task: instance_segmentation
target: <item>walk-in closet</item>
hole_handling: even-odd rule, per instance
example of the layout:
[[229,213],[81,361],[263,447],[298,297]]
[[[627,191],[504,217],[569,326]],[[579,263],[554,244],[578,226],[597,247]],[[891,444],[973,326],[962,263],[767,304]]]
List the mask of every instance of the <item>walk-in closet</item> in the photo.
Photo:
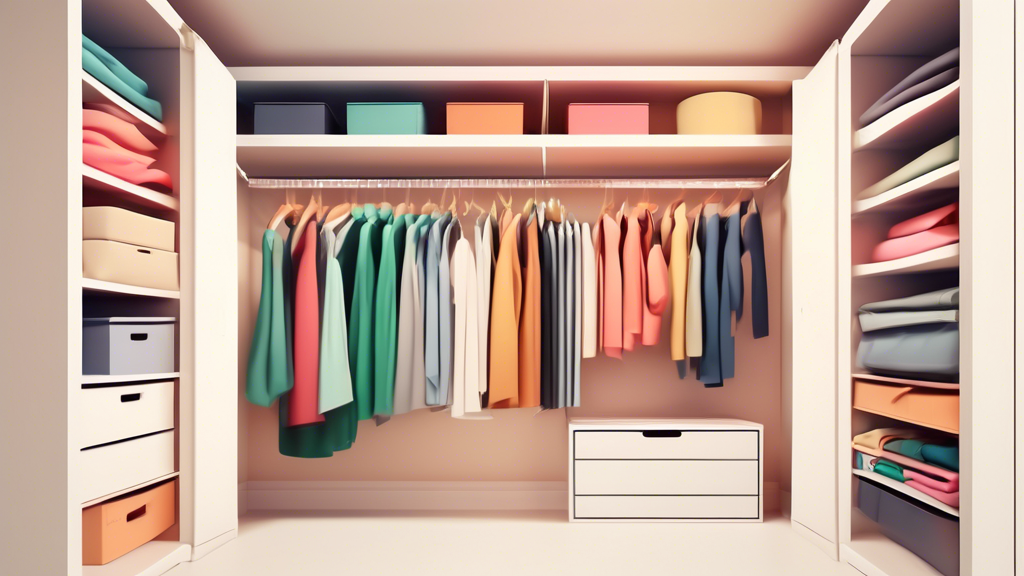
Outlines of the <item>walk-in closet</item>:
[[3,228],[5,280],[0,310],[6,401],[0,415],[6,510],[0,574],[99,576],[452,572],[992,576],[1024,573],[1020,401],[1024,385],[1016,370],[1020,277],[1016,216],[1024,206],[1016,101],[1024,6],[981,0],[738,1],[576,5],[527,1],[521,5],[180,0],[40,0],[1,7],[3,170],[12,217]]

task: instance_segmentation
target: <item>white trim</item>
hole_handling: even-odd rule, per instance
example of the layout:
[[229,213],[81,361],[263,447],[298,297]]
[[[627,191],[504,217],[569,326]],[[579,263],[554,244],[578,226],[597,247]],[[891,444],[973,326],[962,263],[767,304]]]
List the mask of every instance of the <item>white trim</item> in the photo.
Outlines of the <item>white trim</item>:
[[791,520],[791,526],[795,531],[817,547],[834,560],[839,560],[839,551],[836,543],[831,541],[814,531],[795,520]]
[[226,543],[236,538],[238,534],[237,529],[233,529],[206,542],[192,548],[191,561],[197,561]]

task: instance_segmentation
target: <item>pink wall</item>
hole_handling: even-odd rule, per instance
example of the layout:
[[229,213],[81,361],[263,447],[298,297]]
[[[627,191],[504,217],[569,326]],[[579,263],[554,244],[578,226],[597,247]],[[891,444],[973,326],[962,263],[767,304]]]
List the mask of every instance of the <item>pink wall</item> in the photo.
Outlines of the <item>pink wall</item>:
[[[356,446],[329,459],[307,460],[283,457],[277,451],[277,409],[251,406],[243,402],[247,420],[247,480],[485,480],[554,481],[567,479],[566,409],[536,414],[536,409],[498,411],[492,421],[454,421],[448,413],[431,413],[425,410],[401,416],[378,428],[372,421],[361,422]],[[659,346],[629,352],[623,361],[601,357],[582,361],[582,407],[568,410],[570,416],[599,415],[606,416],[734,417],[760,422],[765,426],[765,482],[777,482],[789,476],[779,463],[787,460],[788,446],[783,446],[781,414],[781,202],[784,180],[756,193],[764,222],[770,305],[770,337],[755,341],[751,337],[748,258],[744,257],[746,313],[736,330],[736,378],[728,381],[724,388],[706,389],[690,375],[680,382],[668,351],[667,326]],[[250,317],[254,317],[258,305],[261,257],[258,250],[265,225],[284,197],[283,191],[251,190],[250,255],[248,299]],[[601,203],[603,191],[576,189],[556,194],[580,220],[594,221]],[[462,191],[462,198],[488,206],[497,197],[493,190]],[[676,191],[651,191],[652,200],[666,206],[678,195]],[[351,192],[325,190],[323,202],[332,204],[351,197]],[[358,200],[380,202],[381,194],[361,191]],[[404,199],[404,191],[388,191],[386,199],[394,204]],[[532,192],[517,191],[514,206],[518,209]],[[631,203],[638,202],[643,191],[634,189],[627,194]],[[413,201],[421,204],[426,196],[422,190],[412,192]],[[626,199],[626,191],[619,189],[614,196],[619,203]],[[690,190],[688,198],[698,199],[707,193]],[[436,203],[440,190],[430,193]],[[248,342],[250,333],[239,335]],[[733,193],[725,192],[727,202]]]

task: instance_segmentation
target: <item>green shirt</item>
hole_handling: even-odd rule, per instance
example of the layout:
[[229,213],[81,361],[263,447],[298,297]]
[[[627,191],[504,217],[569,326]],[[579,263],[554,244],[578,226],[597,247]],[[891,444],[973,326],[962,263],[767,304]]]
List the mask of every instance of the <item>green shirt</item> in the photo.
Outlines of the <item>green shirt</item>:
[[253,404],[268,407],[279,397],[289,391],[293,384],[286,345],[283,280],[283,246],[281,237],[273,230],[266,230],[263,237],[263,257],[261,295],[250,353],[246,378],[246,398]]

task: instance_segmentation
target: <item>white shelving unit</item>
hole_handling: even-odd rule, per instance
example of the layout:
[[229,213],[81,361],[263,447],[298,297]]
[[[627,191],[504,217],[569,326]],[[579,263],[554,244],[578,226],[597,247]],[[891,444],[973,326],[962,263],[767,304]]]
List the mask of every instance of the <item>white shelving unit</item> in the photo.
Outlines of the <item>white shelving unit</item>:
[[178,564],[189,561],[191,557],[191,546],[175,541],[169,541],[153,540],[108,564],[100,566],[83,566],[82,571],[83,576],[157,576],[166,572]]
[[852,271],[853,278],[879,276],[885,276],[956,269],[959,265],[960,244],[953,244],[903,258],[882,262],[854,265]]
[[128,101],[88,73],[82,70],[82,98],[84,103],[104,103],[116,106],[137,120],[136,125],[147,138],[159,140],[168,134],[166,126]]
[[935,509],[959,518],[959,510],[932,497],[902,483],[872,471],[856,469],[852,471],[854,475],[870,479],[877,483],[882,484],[891,489],[925,504]]
[[97,169],[83,164],[81,169],[82,171],[83,185],[88,189],[101,191],[108,195],[113,202],[155,209],[159,211],[174,212],[179,210],[179,200],[174,196],[127,182]]
[[876,211],[895,211],[904,210],[915,205],[930,204],[928,196],[939,191],[958,187],[960,176],[960,162],[957,161],[927,173],[870,199],[854,201],[852,209],[854,216]]
[[83,509],[134,491],[138,490],[178,477],[180,473],[176,471],[171,473],[160,476],[139,484],[127,487],[109,494],[82,503]]
[[81,282],[83,290],[90,292],[102,292],[106,293],[169,299],[175,300],[180,299],[180,292],[121,284],[86,278],[82,278]]
[[83,375],[81,381],[82,385],[95,385],[151,381],[175,379],[180,376],[180,372],[170,372],[168,373],[136,374],[130,375]]
[[943,136],[956,134],[957,123],[951,118],[957,118],[960,102],[960,80],[952,84],[905,104],[867,126],[854,132],[854,150],[885,149],[901,148],[919,142],[940,142]]

